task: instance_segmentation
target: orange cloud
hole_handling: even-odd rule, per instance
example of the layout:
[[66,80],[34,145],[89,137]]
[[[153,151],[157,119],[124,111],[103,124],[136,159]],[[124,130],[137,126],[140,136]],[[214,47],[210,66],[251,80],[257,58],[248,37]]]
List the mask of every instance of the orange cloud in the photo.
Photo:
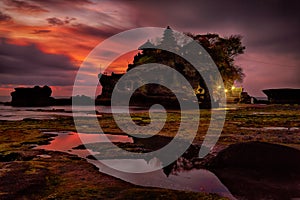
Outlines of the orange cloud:
[[[104,26],[83,24],[75,21],[75,19],[71,17],[65,17],[61,18],[55,17],[45,17],[43,23],[39,22],[37,23],[35,19],[31,19],[25,22],[19,20],[20,16],[14,17],[7,16],[3,14],[3,20],[5,16],[6,26],[0,26],[0,37],[6,38],[6,43],[21,47],[21,46],[28,47],[28,45],[35,45],[33,46],[44,54],[63,55],[69,58],[76,67],[79,67],[90,52],[102,41],[109,36],[121,31],[120,29],[108,25]],[[125,72],[127,68],[127,64],[133,60],[134,53],[130,53],[122,56],[113,62],[109,68],[110,72],[113,71],[119,73]],[[71,95],[72,85],[52,85],[53,94],[57,96],[62,96]],[[0,95],[9,95],[12,90],[12,87],[18,87],[18,84],[8,84],[0,86]],[[12,80],[17,79],[18,73],[16,70],[16,78],[14,78],[10,70],[10,74],[6,76],[5,80],[11,79],[11,83],[16,82]],[[24,86],[31,87],[35,85],[35,84],[24,82]],[[93,63],[94,66],[99,68],[98,72],[100,72],[100,63]],[[97,74],[86,73],[90,76],[97,77]],[[9,10],[10,14],[12,14],[13,10]]]

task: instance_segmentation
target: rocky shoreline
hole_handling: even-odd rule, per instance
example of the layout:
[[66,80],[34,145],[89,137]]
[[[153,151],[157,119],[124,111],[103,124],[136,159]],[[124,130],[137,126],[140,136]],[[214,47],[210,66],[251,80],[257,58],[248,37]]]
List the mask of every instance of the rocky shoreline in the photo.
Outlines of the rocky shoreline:
[[[0,135],[1,140],[0,147],[0,192],[0,198],[3,199],[133,199],[201,199],[205,198],[210,199],[226,199],[214,194],[210,194],[171,190],[167,189],[140,187],[102,173],[95,167],[82,158],[65,153],[53,151],[48,151],[37,149],[31,149],[37,144],[45,144],[52,140],[53,134],[44,135],[38,130],[31,128],[37,126],[40,128],[53,127],[57,120],[24,120],[22,121],[0,121],[1,126]],[[67,119],[63,118],[60,124],[62,126],[57,126],[55,130],[61,130],[62,127],[67,128],[66,124],[70,125]]]
[[[1,143],[0,164],[1,171],[0,178],[0,198],[3,199],[105,199],[109,198],[114,199],[129,199],[136,198],[141,199],[145,198],[166,199],[180,199],[184,198],[195,199],[203,198],[214,199],[219,199],[219,195],[179,191],[157,188],[148,188],[137,186],[99,172],[97,168],[83,159],[70,154],[53,151],[48,151],[37,149],[32,149],[33,144],[45,144],[51,140],[52,135],[43,135],[39,132],[32,133],[28,132],[25,133],[17,130],[9,131],[2,129],[0,137],[4,142],[6,138],[17,137],[22,137],[26,134],[25,142],[14,138],[15,141],[6,141],[6,144]],[[6,122],[1,121],[1,125],[5,126]],[[35,123],[39,120],[32,120],[31,123]],[[22,125],[28,124],[22,121]],[[9,146],[5,149],[3,147],[7,145]]]
[[[284,106],[250,107],[228,110],[225,125],[217,146],[222,147],[208,157],[202,160],[194,158],[197,153],[197,149],[203,138],[202,132],[207,129],[209,111],[203,111],[199,133],[194,140],[194,144],[184,156],[187,161],[191,161],[195,167],[208,169],[214,172],[236,198],[241,199],[290,199],[299,197],[300,174],[298,169],[300,165],[299,147],[300,143],[299,130],[300,125],[299,116],[299,106]],[[189,197],[189,199],[221,199],[218,195],[153,188],[147,188],[134,185],[101,173],[91,164],[76,156],[58,152],[32,149],[34,146],[48,143],[54,135],[44,135],[41,130],[58,131],[76,131],[72,117],[57,117],[53,119],[38,120],[30,119],[19,121],[0,121],[0,192],[0,199],[98,199],[104,198],[123,199],[130,199],[134,197],[142,199],[181,199]],[[178,115],[174,110],[169,117],[171,124],[154,139],[162,142],[152,146],[153,142],[139,140],[135,141],[135,150],[148,150],[158,148],[170,139],[175,134]],[[111,122],[112,116],[106,113],[101,116],[100,125],[111,134],[124,134]],[[147,114],[137,113],[131,116],[135,122],[142,125],[148,122]],[[133,148],[128,143],[121,148]],[[89,119],[82,118],[88,126]],[[173,170],[171,165],[168,171]],[[288,127],[281,129],[275,127]]]

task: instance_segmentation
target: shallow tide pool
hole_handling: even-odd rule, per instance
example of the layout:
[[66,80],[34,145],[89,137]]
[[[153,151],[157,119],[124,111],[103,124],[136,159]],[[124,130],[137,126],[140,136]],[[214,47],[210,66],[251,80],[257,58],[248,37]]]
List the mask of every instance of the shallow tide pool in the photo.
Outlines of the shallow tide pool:
[[[104,135],[69,132],[45,132],[48,133],[58,134],[53,139],[50,144],[36,147],[38,149],[52,150],[64,152],[77,155],[85,159],[89,162],[98,167],[99,171],[137,185],[152,187],[156,187],[179,190],[184,190],[198,192],[216,193],[222,196],[228,197],[231,199],[235,199],[227,188],[221,182],[216,175],[209,171],[204,169],[197,169],[193,168],[188,170],[182,168],[172,172],[162,169],[147,173],[127,173],[115,170],[107,166],[120,165],[120,164],[126,168],[135,169],[133,168],[154,169],[161,168],[162,164],[160,160],[155,157],[147,161],[143,159],[116,159],[94,160],[86,158],[88,155],[100,153],[98,152],[94,152],[88,149],[72,149],[82,144],[80,137],[83,138],[86,143],[118,142],[125,142],[133,143],[133,139],[130,137],[122,135],[112,135],[108,134]],[[178,159],[177,162],[179,166],[182,164],[183,160]]]

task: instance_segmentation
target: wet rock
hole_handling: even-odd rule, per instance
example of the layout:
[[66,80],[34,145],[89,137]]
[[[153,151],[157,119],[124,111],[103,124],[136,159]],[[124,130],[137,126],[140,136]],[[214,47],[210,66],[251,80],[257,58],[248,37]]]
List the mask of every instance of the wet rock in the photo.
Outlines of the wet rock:
[[231,145],[226,149],[222,151],[214,158],[210,164],[211,167],[216,168],[233,167],[238,168],[260,169],[285,170],[290,170],[298,171],[300,168],[300,151],[286,146],[260,142],[249,142],[247,143],[240,143]]
[[249,142],[245,143],[233,144],[219,153],[216,157],[211,159],[209,166],[210,170],[213,171],[237,199],[279,199],[277,200],[291,199],[296,197],[300,197],[300,192],[299,188],[300,182],[300,151],[292,148],[280,145],[260,142]]

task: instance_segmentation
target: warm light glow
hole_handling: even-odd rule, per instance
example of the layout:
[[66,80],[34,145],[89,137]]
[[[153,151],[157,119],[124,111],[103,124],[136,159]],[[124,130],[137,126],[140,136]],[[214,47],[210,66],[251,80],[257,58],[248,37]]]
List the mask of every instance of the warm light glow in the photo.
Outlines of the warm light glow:
[[221,86],[219,84],[218,89],[221,89]]
[[228,91],[226,88],[225,90],[224,90],[226,94]]
[[235,86],[231,86],[233,87],[230,89],[234,90],[235,88]]

